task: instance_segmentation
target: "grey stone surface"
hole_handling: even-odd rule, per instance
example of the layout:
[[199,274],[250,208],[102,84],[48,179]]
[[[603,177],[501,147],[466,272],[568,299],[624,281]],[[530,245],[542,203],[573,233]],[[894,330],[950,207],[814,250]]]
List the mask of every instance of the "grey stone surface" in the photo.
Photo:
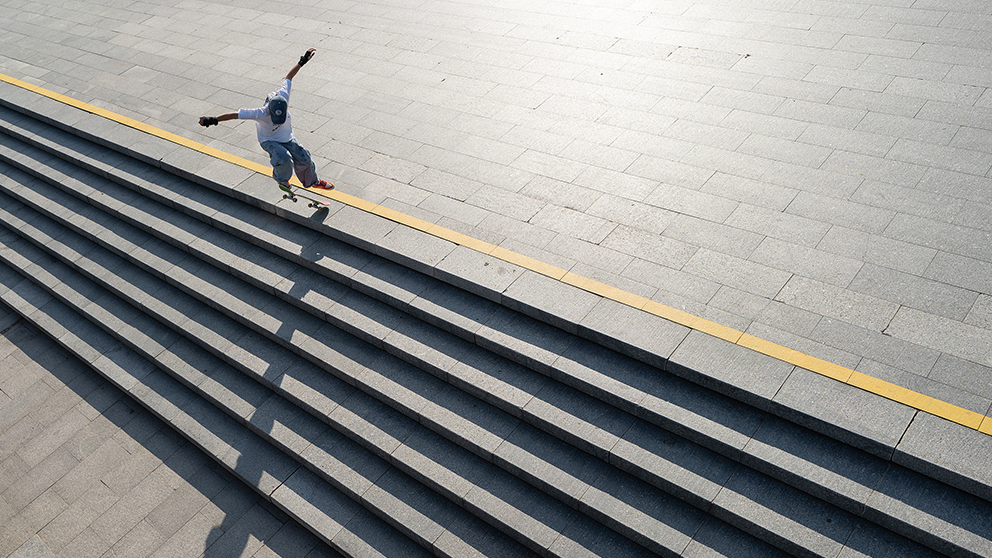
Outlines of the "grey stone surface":
[[789,484],[853,513],[860,514],[889,467],[888,462],[784,420],[766,417],[744,450],[741,462],[770,476],[784,480]]
[[395,227],[377,245],[377,254],[382,255],[388,259],[406,266],[416,271],[427,274],[431,274],[434,267],[450,253],[456,247],[453,243],[408,227]]
[[[594,486],[588,491],[582,503],[583,509],[588,509],[592,516],[609,525],[616,531],[658,554],[681,553],[706,517],[704,513],[623,474],[602,475]],[[596,533],[590,528],[589,534]]]
[[331,221],[338,237],[345,239],[349,242],[371,253],[375,253],[375,246],[381,242],[397,225],[397,224],[377,216],[351,207],[346,206],[332,216]]
[[580,333],[607,347],[662,369],[666,367],[666,363],[676,349],[689,333],[690,329],[659,317],[655,316],[603,297],[579,324]]
[[761,409],[768,409],[770,402],[793,372],[793,366],[748,349],[694,330],[688,334],[669,359],[667,369],[677,375]]
[[752,534],[790,553],[827,556],[838,554],[858,522],[855,517],[839,509],[807,497],[802,497],[797,490],[782,485],[774,486],[774,480],[745,468],[739,468],[713,503],[713,514],[729,523],[745,530],[742,520],[753,521]]
[[602,474],[612,474],[606,463],[588,458],[581,450],[551,437],[526,424],[521,424],[499,447],[493,455],[494,462],[533,484],[540,487],[573,508],[578,508],[581,499]]
[[480,253],[460,245],[454,249],[440,262],[435,266],[434,275],[456,286],[495,302],[500,302],[503,292],[518,278],[524,273],[522,269],[506,262]]
[[485,348],[510,360],[529,367],[541,373],[548,372],[557,358],[575,341],[575,337],[561,330],[550,328],[534,319],[508,310],[500,307],[476,334],[476,343]]
[[916,416],[895,448],[894,462],[910,465],[915,469],[965,491],[986,499],[992,499],[992,481],[988,467],[989,453],[992,448],[992,438],[975,430],[969,429],[921,411]]
[[550,497],[534,490],[520,482],[514,482],[506,472],[493,471],[488,475],[479,477],[474,487],[464,496],[464,505],[488,522],[498,521],[512,533],[512,537],[532,550],[542,554],[560,538],[561,532],[578,517],[578,512],[555,505]]
[[420,293],[410,304],[409,310],[412,314],[425,321],[469,340],[474,339],[475,332],[495,313],[498,307],[495,303],[481,300],[463,290],[441,282],[435,282]]
[[608,460],[610,453],[635,421],[634,417],[609,406],[599,404],[590,398],[565,385],[549,383],[530,401],[523,411],[529,423],[539,425],[543,429],[604,460]]
[[651,425],[639,421],[634,423],[612,450],[609,461],[623,470],[656,486],[664,487],[665,491],[705,512],[736,468],[736,463],[698,445]]
[[962,491],[948,490],[940,483],[916,473],[899,468],[893,468],[878,485],[868,505],[865,517],[876,522],[883,516],[888,523],[895,520],[904,524],[896,531],[913,532],[913,539],[948,555],[967,553],[980,556],[992,553],[992,529],[982,518],[987,517],[992,507],[989,502]]
[[841,552],[839,558],[863,558],[872,557],[887,558],[891,557],[926,558],[942,556],[935,551],[921,545],[909,541],[891,533],[879,529],[869,522],[860,521]]
[[[89,555],[106,551],[129,556],[149,556],[158,551],[167,554],[181,545],[197,554],[222,551],[220,545],[211,550],[213,543],[223,541],[224,554],[247,552],[257,556],[300,556],[317,548],[314,543],[288,546],[280,534],[294,529],[285,516],[258,506],[258,496],[184,440],[173,435],[158,439],[167,427],[139,405],[130,404],[108,410],[101,400],[103,391],[86,388],[83,377],[100,386],[97,375],[82,365],[76,369],[66,366],[74,360],[31,326],[21,323],[5,331],[3,338],[11,350],[0,362],[0,370],[21,373],[32,361],[40,372],[32,388],[0,408],[0,416],[8,417],[13,403],[38,397],[58,412],[54,415],[73,416],[94,405],[104,413],[83,412],[89,425],[78,431],[77,436],[94,437],[91,445],[69,439],[35,473],[28,467],[20,471],[29,476],[20,481],[29,490],[33,479],[57,463],[75,464],[50,481],[44,490],[27,505],[23,518],[10,523],[5,516],[0,554],[19,556]],[[0,487],[9,487],[17,470],[0,466]],[[9,499],[26,492],[5,490],[0,508],[7,509]],[[72,394],[70,406],[58,404],[58,393]],[[265,522],[247,521],[261,513],[272,518]],[[202,528],[196,531],[182,527],[199,522]],[[307,536],[296,531],[295,536],[303,542]],[[23,451],[27,446],[18,445],[9,449]],[[66,460],[75,453],[79,461]],[[24,521],[28,516],[38,520]]]
[[436,540],[434,545],[435,551],[447,556],[470,556],[479,555],[500,558],[531,557],[536,555],[518,543],[493,536],[481,521],[467,514],[459,514],[448,526],[448,530]]
[[[981,368],[988,339],[979,303],[986,295],[988,221],[976,207],[987,203],[988,156],[982,140],[984,99],[965,43],[975,40],[958,8],[945,8],[947,25],[927,10],[872,6],[867,17],[826,18],[804,5],[775,10],[797,28],[761,12],[746,35],[734,11],[691,5],[661,18],[636,6],[599,8],[595,33],[563,5],[541,7],[541,28],[524,25],[520,10],[473,11],[459,33],[432,42],[414,38],[425,29],[447,29],[453,19],[429,4],[416,13],[427,26],[400,26],[412,14],[390,6],[362,16],[362,25],[332,9],[308,22],[268,21],[273,28],[332,28],[356,34],[318,45],[333,73],[306,71],[297,108],[323,175],[347,176],[338,186],[377,203],[433,218],[443,212],[442,224],[498,242],[508,230],[529,230],[512,241],[523,251],[576,260],[582,272],[610,267],[643,281],[644,294],[751,332],[797,327],[781,333],[802,348],[821,343],[908,387],[932,385],[915,379],[931,370],[982,404]],[[256,65],[242,46],[228,46],[208,73],[197,53],[176,45],[190,30],[181,26],[165,41],[168,15],[137,18],[133,8],[101,6],[101,12],[64,34],[52,64],[32,66],[58,18],[20,15],[26,25],[9,30],[24,45],[25,59],[0,57],[1,69],[264,162],[247,125],[197,129],[183,114],[249,103],[271,69]],[[470,334],[510,358],[558,375],[552,364],[575,341],[566,335],[521,343],[529,324],[509,324],[495,313]],[[363,214],[344,210],[332,217],[342,232],[369,245],[404,235]],[[309,334],[308,353],[354,370],[352,339],[334,345],[329,329]],[[754,396],[749,402],[768,400],[756,364],[717,381]],[[739,48],[670,47],[632,37],[677,30],[682,43],[732,40]],[[217,353],[233,347],[229,322],[199,329]],[[790,413],[810,402],[799,386],[785,383],[776,411]],[[771,300],[808,320],[778,321],[755,309]],[[665,422],[682,411],[654,397],[643,414]],[[787,216],[773,232],[753,224],[767,218],[752,207],[771,207]],[[526,409],[530,389],[491,398],[509,409]],[[664,273],[619,269],[640,258],[678,268]],[[86,115],[79,127],[94,136],[111,136],[103,119]],[[720,186],[739,180],[775,199],[760,200]],[[756,427],[745,420],[741,430],[714,437],[730,449]],[[249,38],[248,23],[226,18],[233,45]],[[282,203],[277,211],[299,223],[316,227],[318,221]],[[600,392],[626,402],[626,388],[607,379]],[[44,101],[51,118],[79,119],[58,103]],[[689,21],[720,25],[720,35],[705,26],[687,35],[677,26]],[[649,323],[633,344],[648,347],[658,339]],[[228,174],[216,160],[203,168],[220,183]],[[602,199],[624,200],[631,208],[602,212]],[[676,364],[697,341],[690,335],[671,356]],[[126,143],[155,150],[138,132],[127,131]],[[961,374],[932,366],[953,358],[962,361]],[[91,27],[101,19],[129,22],[113,31]],[[165,151],[170,164],[197,167],[175,151]],[[418,293],[394,284],[398,300],[411,301]],[[866,37],[895,20],[891,38]],[[841,248],[851,235],[865,241],[864,248]],[[438,67],[428,70],[415,60],[426,53]],[[817,409],[813,422],[822,426],[830,413]],[[809,225],[807,236],[787,234],[800,224]],[[216,285],[211,296],[237,304]],[[598,328],[604,330],[617,315],[607,312]],[[72,548],[93,545],[84,532]],[[695,409],[699,425],[714,416]],[[369,20],[381,25],[379,34],[367,32]],[[852,270],[863,263],[862,274],[849,283]],[[660,211],[667,219],[637,220]],[[921,211],[936,199],[941,211]],[[788,61],[775,51],[788,44]]]
[[375,485],[363,494],[363,503],[390,518],[390,522],[397,524],[397,528],[413,540],[423,546],[431,547],[440,536],[447,531],[446,527],[458,513],[448,500],[438,499],[426,491],[411,478],[393,468],[380,476]]
[[866,360],[858,367],[860,372],[897,385],[903,385],[916,392],[985,416],[988,412],[992,401],[956,387],[906,372],[898,368],[885,365]]
[[992,368],[947,355],[945,354],[938,358],[928,376],[932,380],[972,393],[981,394],[985,385],[992,380]]
[[787,419],[832,437],[885,459],[892,459],[892,453],[918,412],[912,408],[797,367],[776,395],[771,407],[772,412]]
[[492,454],[519,424],[519,419],[483,404],[470,395],[445,384],[432,400],[421,412],[420,422],[426,426],[488,460],[492,460]]
[[599,302],[601,297],[578,288],[566,285],[548,276],[525,269],[502,293],[501,303],[506,307],[520,312],[573,334],[578,332],[578,325]]

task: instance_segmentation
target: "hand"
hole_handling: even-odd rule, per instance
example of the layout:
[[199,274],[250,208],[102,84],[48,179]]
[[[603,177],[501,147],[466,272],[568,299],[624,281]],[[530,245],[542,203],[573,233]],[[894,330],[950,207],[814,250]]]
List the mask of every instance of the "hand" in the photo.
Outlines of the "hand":
[[314,55],[316,50],[315,48],[309,48],[305,53],[305,54],[300,57],[299,64],[301,66],[305,65]]
[[201,126],[208,127],[212,125],[217,125],[219,122],[217,117],[213,117],[201,116],[199,119],[199,123]]

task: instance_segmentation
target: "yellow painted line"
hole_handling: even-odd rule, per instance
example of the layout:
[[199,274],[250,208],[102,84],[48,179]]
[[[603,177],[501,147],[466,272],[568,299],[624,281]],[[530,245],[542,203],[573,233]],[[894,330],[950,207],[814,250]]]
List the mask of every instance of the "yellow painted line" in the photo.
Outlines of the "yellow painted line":
[[733,343],[738,344],[743,333],[735,329],[716,323],[675,308],[653,301],[648,301],[642,308],[642,310],[692,329],[697,330]]
[[634,294],[624,291],[620,289],[568,271],[560,280],[565,283],[579,288],[602,297],[639,309],[643,309],[644,305],[651,301]]
[[838,381],[847,383],[854,371],[849,369],[783,346],[756,337],[749,334],[743,334],[738,344],[745,347],[750,348],[758,352],[834,379]]
[[423,220],[380,205],[377,205],[372,208],[371,213],[378,215],[382,217],[418,230],[427,232],[434,224]]
[[565,270],[530,257],[496,246],[487,254],[522,268],[559,280],[563,279],[568,272]]
[[433,223],[425,232],[432,235],[486,254],[490,254],[497,247],[492,244],[444,227]]
[[[382,217],[491,256],[528,270],[539,273],[603,297],[638,309],[791,364],[831,378],[992,436],[992,419],[960,407],[756,337],[737,330],[633,294],[472,237],[336,190],[309,190],[341,203]],[[138,121],[0,73],[0,80],[13,85],[191,149],[265,175],[271,175],[271,168]],[[293,184],[303,187],[294,176]]]
[[992,417],[985,417],[979,429],[982,432],[989,435],[992,435]]
[[979,429],[984,418],[984,415],[959,407],[891,383],[886,381],[871,377],[859,372],[854,372],[848,383],[889,399],[974,429]]
[[[319,193],[329,198],[344,204],[366,212],[370,212],[378,205],[361,198],[345,193],[335,189],[336,190],[318,190],[314,193]],[[267,168],[267,172],[271,175],[271,168]]]

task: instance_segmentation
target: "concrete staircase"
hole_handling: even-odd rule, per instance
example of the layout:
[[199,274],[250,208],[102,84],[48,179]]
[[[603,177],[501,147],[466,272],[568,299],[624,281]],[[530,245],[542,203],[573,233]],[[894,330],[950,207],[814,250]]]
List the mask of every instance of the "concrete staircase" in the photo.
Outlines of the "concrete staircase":
[[0,299],[345,556],[602,556],[819,556],[992,556],[992,486],[988,470],[989,437],[687,329],[339,203],[318,213],[280,198],[270,179],[43,97],[3,85],[0,125]]

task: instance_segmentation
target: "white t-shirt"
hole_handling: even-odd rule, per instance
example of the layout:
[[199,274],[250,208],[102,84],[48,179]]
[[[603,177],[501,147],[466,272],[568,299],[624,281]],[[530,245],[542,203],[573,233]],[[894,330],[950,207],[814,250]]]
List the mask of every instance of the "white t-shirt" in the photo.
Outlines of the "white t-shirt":
[[254,109],[247,109],[243,108],[238,111],[238,118],[254,120],[256,124],[258,143],[263,143],[267,141],[274,141],[282,143],[288,142],[293,139],[291,116],[287,109],[287,119],[283,124],[277,125],[273,123],[269,114],[269,100],[278,94],[282,96],[289,102],[291,83],[290,78],[283,81],[281,89],[269,94],[265,103],[262,107]]

